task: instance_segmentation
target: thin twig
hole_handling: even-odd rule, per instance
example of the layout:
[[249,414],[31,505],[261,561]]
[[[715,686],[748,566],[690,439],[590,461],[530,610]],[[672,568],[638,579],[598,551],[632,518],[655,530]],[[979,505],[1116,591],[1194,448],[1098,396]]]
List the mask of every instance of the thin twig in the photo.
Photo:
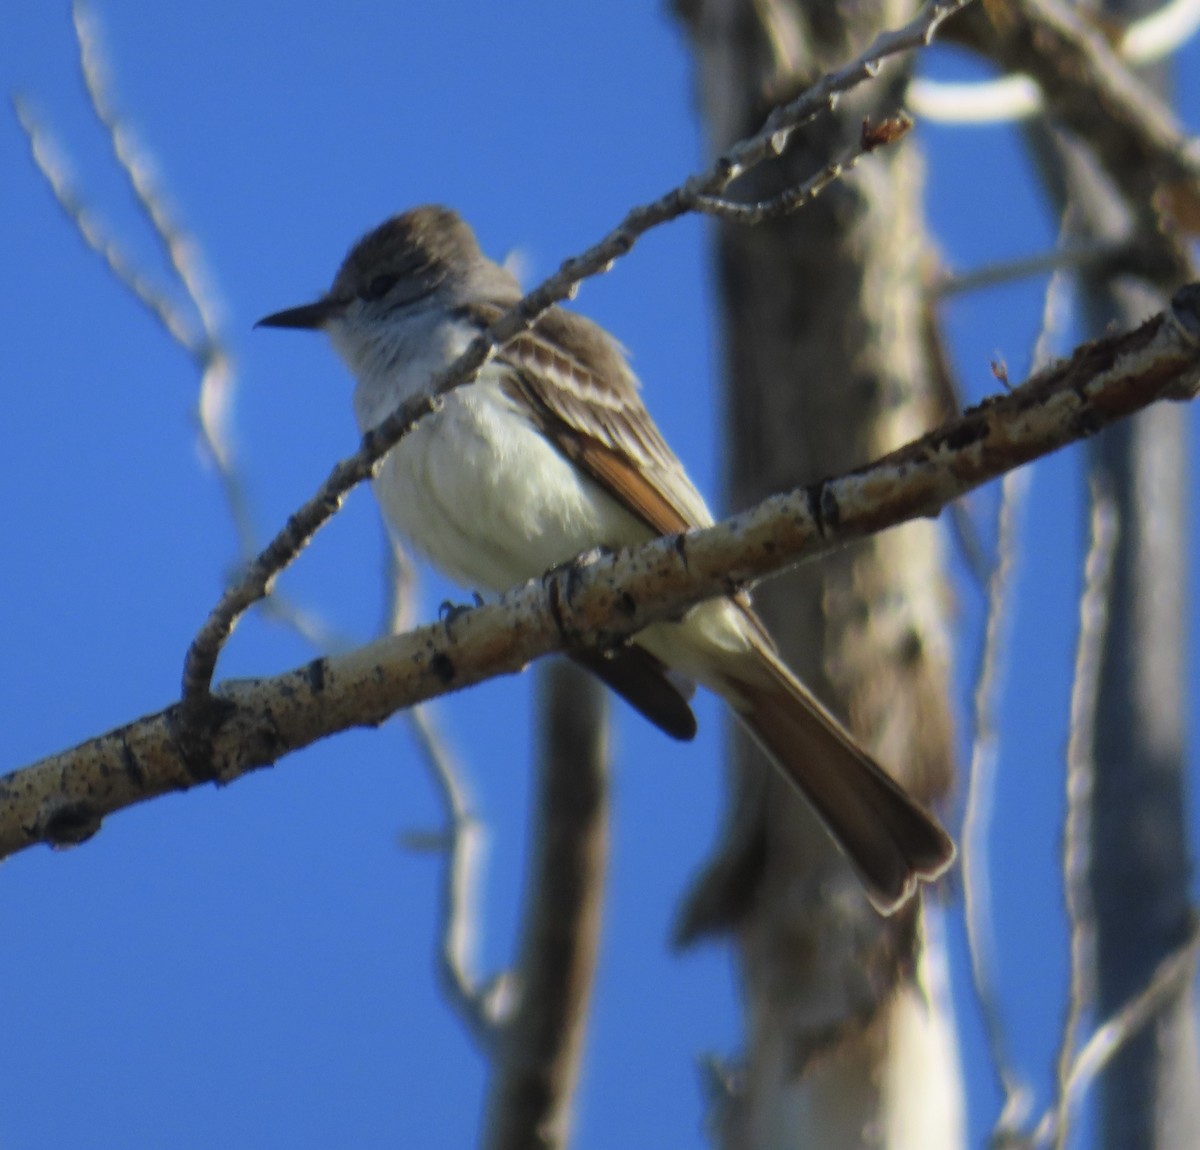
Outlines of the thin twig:
[[1117,1053],[1129,1042],[1190,983],[1194,976],[1197,956],[1200,945],[1200,934],[1193,932],[1192,937],[1158,966],[1144,989],[1134,996],[1091,1035],[1076,1057],[1066,1084],[1065,1108],[1072,1108]]
[[1054,1148],[1060,1150],[1065,1146],[1069,1127],[1071,1094],[1069,1084],[1076,1053],[1077,1034],[1084,1014],[1094,1001],[1094,930],[1087,883],[1089,848],[1088,828],[1093,781],[1093,755],[1092,736],[1098,695],[1101,658],[1108,620],[1107,609],[1119,518],[1110,494],[1091,484],[1090,538],[1079,610],[1079,629],[1071,696],[1066,781],[1066,815],[1063,839],[1063,867],[1064,895],[1070,932],[1070,988],[1057,1061],[1057,1097]]
[[1017,550],[1016,541],[1019,520],[1029,485],[1029,471],[1010,472],[1003,480],[997,528],[997,559],[988,582],[985,635],[974,691],[974,736],[968,773],[967,797],[961,840],[965,918],[973,985],[983,1021],[993,1065],[1003,1092],[1003,1103],[992,1133],[995,1139],[1005,1138],[1021,1128],[1030,1104],[1030,1089],[1012,1059],[993,973],[996,949],[992,929],[991,895],[988,846],[996,772],[998,733],[996,712],[1011,610],[1010,591]]
[[[219,320],[224,310],[217,292],[204,271],[200,246],[172,213],[155,176],[155,161],[139,143],[130,124],[117,108],[97,20],[83,0],[73,0],[72,13],[82,75],[93,112],[108,137],[116,162],[126,177],[135,198],[199,322],[199,336],[184,342],[172,331],[178,345],[191,356],[201,379],[194,415],[201,440],[213,462],[244,557],[252,556],[258,548],[245,484],[236,463],[229,421],[236,384],[232,357]],[[278,603],[272,614],[287,620],[294,610]],[[162,308],[154,307],[155,314],[162,316]]]
[[953,503],[949,509],[949,515],[952,534],[964,563],[981,591],[986,589],[992,567],[981,540],[979,529],[971,512],[970,501],[964,500]]
[[882,146],[896,142],[911,130],[914,121],[904,112],[873,125],[865,121],[858,142],[847,150],[840,159],[827,165],[807,180],[769,199],[752,203],[739,203],[720,196],[699,196],[694,207],[700,213],[748,226],[756,226],[779,219],[798,210],[814,200],[828,187],[854,169],[860,159]]
[[[233,358],[218,322],[223,306],[203,271],[198,245],[171,214],[153,176],[154,161],[140,145],[125,119],[117,112],[97,21],[82,0],[76,0],[72,10],[81,70],[92,110],[109,140],[116,159],[155,238],[161,244],[194,315],[171,299],[170,295],[139,268],[76,189],[63,156],[27,101],[14,95],[13,106],[30,145],[33,162],[85,245],[102,258],[117,283],[145,308],[176,346],[188,356],[201,378],[193,416],[204,451],[214,465],[244,561],[256,554],[258,545],[244,479],[238,467],[228,422],[236,383]],[[326,650],[334,647],[331,630],[313,613],[274,595],[263,605],[263,611]]]
[[12,101],[16,117],[28,140],[33,162],[47,183],[56,200],[87,246],[102,258],[115,278],[157,321],[172,339],[191,356],[198,356],[203,341],[184,313],[174,305],[165,293],[140,272],[75,189],[70,171],[61,151],[26,99],[14,94]]
[[478,899],[487,843],[486,827],[472,814],[472,800],[464,777],[425,707],[412,707],[407,713],[409,723],[438,792],[448,820],[444,831],[435,836],[411,833],[402,836],[402,843],[410,849],[428,849],[433,846],[447,855],[441,883],[437,961],[437,968],[443,992],[483,1053],[491,1055],[495,1052],[498,1028],[512,1009],[511,981],[506,974],[482,984],[476,973]]
[[[407,833],[401,842],[410,849],[435,849],[444,855],[440,893],[437,968],[444,995],[484,1054],[494,1056],[499,1028],[512,1009],[511,977],[507,972],[481,982],[475,970],[481,919],[478,910],[488,839],[486,825],[475,815],[468,776],[446,742],[427,706],[415,705],[404,712],[443,809],[444,829],[435,834]],[[388,544],[385,563],[385,609],[381,633],[400,634],[414,623],[416,573],[408,554],[397,545],[383,525]]]
[[[655,201],[630,210],[615,230],[579,256],[565,261],[560,269],[476,339],[456,361],[430,379],[429,392],[438,394],[469,381],[502,345],[530,327],[551,306],[573,296],[582,280],[608,270],[616,259],[628,253],[644,233],[695,209],[700,197],[721,195],[738,177],[785,148],[792,131],[831,104],[841,94],[876,74],[884,59],[925,46],[945,19],[967,5],[972,0],[932,0],[906,27],[880,35],[866,52],[846,67],[828,75],[796,99],[773,110],[760,131],[734,145],[703,172],[693,176]],[[337,464],[314,497],[302,506],[249,568],[242,581],[228,589],[197,634],[186,656],[183,678],[183,731],[201,722],[218,657],[240,615],[266,594],[282,569],[291,563],[337,510],[351,488],[371,476],[382,458],[417,422],[438,407],[436,399],[407,403],[364,436],[358,452]]]
[[309,609],[281,594],[275,593],[261,601],[257,608],[265,618],[273,621],[293,632],[316,651],[326,653],[345,651],[355,646],[357,641],[346,632],[330,624],[321,613]]
[[1092,1033],[1073,1060],[1062,1091],[1054,1106],[1042,1115],[1031,1140],[1034,1145],[1047,1145],[1055,1135],[1057,1125],[1073,1112],[1091,1085],[1112,1059],[1185,989],[1194,978],[1197,958],[1200,953],[1200,931],[1193,929],[1191,937],[1161,962],[1146,985]]
[[[92,110],[107,135],[116,160],[198,320],[198,327],[122,250],[78,195],[46,129],[39,123],[25,101],[13,98],[18,118],[27,135],[35,165],[87,246],[102,257],[117,282],[145,306],[171,339],[191,359],[202,378],[195,413],[198,432],[215,469],[244,556],[253,557],[257,544],[245,484],[237,464],[228,422],[235,382],[231,356],[220,328],[221,300],[203,272],[199,246],[169,209],[155,175],[155,164],[116,105],[97,19],[82,0],[71,7],[82,75]],[[484,830],[470,813],[467,784],[426,709],[417,706],[405,713],[446,809],[448,826],[442,838],[447,854],[439,967],[447,995],[482,1046],[492,1041],[502,981],[480,989],[471,974],[474,958],[474,904],[485,840]],[[273,593],[259,605],[265,616],[277,619],[324,654],[349,650],[354,641],[329,626],[320,616]],[[389,552],[386,634],[407,629],[411,568],[393,545]]]
[[982,290],[1055,272],[1067,270],[1075,271],[1094,268],[1099,265],[1116,266],[1131,255],[1128,245],[1099,241],[1083,241],[1075,243],[1059,244],[1054,250],[1037,255],[986,265],[969,272],[948,274],[930,288],[936,298],[946,298]]
[[[1013,1065],[992,973],[995,952],[990,903],[990,878],[987,869],[986,841],[990,824],[997,756],[998,729],[996,713],[1011,604],[1010,591],[1015,562],[1017,526],[1029,485],[1018,478],[1030,472],[1005,475],[997,523],[997,559],[987,585],[987,609],[984,644],[975,690],[975,739],[973,743],[963,837],[963,859],[965,915],[974,983],[995,1067],[1005,1095],[992,1135],[995,1142],[1017,1141],[1031,1102],[1031,1092],[1025,1077]],[[1056,270],[1044,296],[1042,322],[1032,356],[1036,369],[1050,364],[1054,341],[1062,326],[1067,278]],[[1060,235],[1068,234],[1065,222]]]
[[203,272],[199,246],[171,214],[154,178],[154,164],[148,153],[141,148],[128,122],[118,112],[112,98],[108,64],[101,46],[98,23],[83,0],[75,0],[72,7],[73,24],[80,50],[80,65],[92,108],[110,140],[116,160],[128,179],[137,202],[149,220],[155,237],[160,241],[180,284],[195,308],[205,337],[210,339],[219,329],[220,301]]

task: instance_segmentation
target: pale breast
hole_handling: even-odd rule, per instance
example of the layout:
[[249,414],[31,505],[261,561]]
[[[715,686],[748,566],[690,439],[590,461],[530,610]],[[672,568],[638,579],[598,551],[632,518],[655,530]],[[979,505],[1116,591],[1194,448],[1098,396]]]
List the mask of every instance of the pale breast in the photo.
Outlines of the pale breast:
[[614,547],[649,539],[649,529],[566,460],[540,433],[501,388],[487,368],[477,382],[446,395],[443,410],[423,422],[391,452],[375,482],[375,492],[390,526],[413,544],[450,577],[470,588],[498,592],[534,577],[596,545]]

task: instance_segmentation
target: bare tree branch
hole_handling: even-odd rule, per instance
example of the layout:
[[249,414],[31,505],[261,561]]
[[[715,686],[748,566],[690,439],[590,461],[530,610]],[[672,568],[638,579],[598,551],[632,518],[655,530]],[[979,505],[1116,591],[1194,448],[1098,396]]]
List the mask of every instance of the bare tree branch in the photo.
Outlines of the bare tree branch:
[[[1033,1098],[1028,1079],[1014,1063],[993,976],[996,949],[993,942],[987,844],[998,757],[997,751],[999,735],[996,717],[1011,605],[1011,588],[1016,561],[1018,522],[1028,496],[1031,477],[1011,472],[1004,477],[997,526],[997,561],[987,583],[987,608],[984,643],[975,689],[975,735],[973,740],[964,825],[962,834],[964,907],[972,975],[992,1059],[1004,1098],[990,1137],[996,1145],[1021,1145]],[[1056,271],[1045,292],[1041,327],[1032,358],[1037,367],[1049,363],[1055,342],[1064,325],[1068,278],[1062,271]],[[1060,247],[1071,232],[1068,212],[1060,228]]]
[[[476,971],[477,941],[480,928],[479,897],[487,846],[487,827],[475,813],[467,772],[449,748],[428,707],[416,704],[403,712],[443,807],[444,827],[430,832],[410,831],[401,835],[401,844],[411,850],[433,850],[444,856],[440,888],[436,967],[444,996],[483,1053],[494,1058],[501,1026],[511,1016],[515,991],[511,971],[503,970],[482,980]],[[414,626],[416,572],[409,557],[381,523],[388,545],[385,560],[385,605],[380,634],[398,634]]]
[[[14,111],[28,141],[34,164],[84,244],[102,258],[116,282],[144,307],[167,335],[191,361],[201,380],[193,413],[203,450],[214,465],[243,559],[248,562],[259,549],[246,483],[237,462],[229,421],[237,381],[232,354],[220,323],[222,302],[203,269],[199,245],[171,210],[154,174],[155,163],[117,107],[97,20],[83,0],[75,0],[72,10],[82,76],[93,114],[106,133],[116,160],[153,235],[162,248],[193,315],[138,266],[75,187],[67,165],[49,132],[23,97],[13,96]],[[327,650],[344,643],[317,614],[274,594],[262,603],[262,612],[286,625],[319,648]]]
[[[161,245],[197,321],[144,272],[109,233],[77,189],[48,132],[24,100],[13,98],[18,119],[28,139],[34,164],[84,243],[101,257],[117,282],[145,307],[169,337],[191,360],[202,379],[195,411],[200,438],[216,470],[243,556],[251,559],[258,549],[245,482],[238,466],[227,420],[235,384],[233,359],[219,324],[221,305],[200,267],[199,247],[171,211],[153,173],[155,165],[116,106],[97,21],[82,0],[77,0],[72,9],[81,69],[92,110],[109,139],[115,157],[152,232]],[[506,983],[503,975],[479,987],[473,975],[477,888],[483,850],[483,829],[470,813],[465,782],[424,709],[414,705],[406,715],[447,811],[447,826],[435,844],[446,853],[438,963],[444,994],[484,1050],[494,1045],[498,1020],[504,1008]],[[350,649],[354,643],[331,630],[319,616],[272,594],[261,603],[261,609],[325,652]],[[387,608],[384,633],[400,630],[404,611],[412,605],[403,593],[412,576],[393,543],[387,575]],[[411,849],[429,848],[431,836],[404,836]]]
[[[1142,226],[1155,230],[1164,190],[1170,194],[1174,211],[1183,219],[1193,219],[1200,202],[1200,148],[1190,141],[1166,106],[1130,72],[1114,51],[1100,26],[1079,10],[1057,0],[1014,0],[1003,9],[1004,18],[993,19],[989,8],[979,5],[952,23],[946,34],[964,41],[1005,70],[1026,73],[1037,82],[1053,119],[1086,141]],[[1182,254],[1175,253],[1175,282],[1185,277]],[[1158,274],[1173,274],[1167,268],[1154,270]],[[1168,253],[1160,250],[1152,254],[1161,259]]]
[[1059,447],[1087,436],[1159,399],[1190,399],[1200,388],[1200,284],[1177,292],[1172,308],[1130,332],[1090,342],[1012,391],[999,395],[867,467],[771,499],[714,527],[567,566],[448,621],[377,641],[352,653],[321,659],[273,678],[227,682],[213,695],[203,736],[211,751],[200,774],[180,739],[181,703],[0,779],[0,858],[39,842],[62,846],[85,840],[114,810],[210,779],[224,783],[342,729],[380,723],[398,709],[523,667],[534,658],[573,646],[612,646],[652,623],[676,616],[698,601],[728,592],[857,538],[913,518],[936,515],[945,504],[984,482]]
[[[1087,466],[1117,507],[1118,523],[1092,745],[1094,799],[1090,806],[1088,867],[1094,927],[1095,1013],[1110,1016],[1142,991],[1161,961],[1188,937],[1194,915],[1189,895],[1184,803],[1186,707],[1181,694],[1186,627],[1182,627],[1188,529],[1185,428],[1159,409],[1113,428],[1089,445]],[[1174,180],[1143,164],[1135,150],[1122,157],[1112,144],[1128,127],[1119,123],[1097,138],[1083,109],[1059,109],[1092,83],[1085,75],[1062,91],[1046,90],[1051,126],[1032,125],[1027,133],[1046,189],[1055,203],[1071,205],[1072,237],[1130,243],[1143,254],[1136,268],[1084,269],[1078,277],[1078,322],[1089,334],[1123,326],[1161,305],[1187,268],[1187,256],[1170,221],[1194,229],[1198,211],[1193,183]],[[1200,1114],[1200,1073],[1192,993],[1188,986],[1150,1028],[1129,1039],[1108,1065],[1097,1093],[1097,1141],[1108,1148],[1190,1147]],[[1146,6],[1138,0],[1108,0],[1087,18],[1117,26]],[[1166,68],[1159,68],[1139,82],[1162,101],[1171,87]],[[1038,44],[1056,52],[1053,35]]]
[[1120,36],[1117,45],[1121,58],[1132,65],[1146,65],[1165,59],[1180,49],[1200,28],[1200,0],[1168,0],[1160,6],[1128,24]]
[[1074,673],[1072,685],[1066,779],[1067,809],[1063,838],[1064,897],[1070,930],[1070,978],[1069,999],[1056,1066],[1058,1095],[1054,1141],[1055,1150],[1064,1150],[1069,1129],[1072,1067],[1077,1054],[1077,1035],[1085,1012],[1094,1001],[1095,987],[1094,955],[1095,928],[1088,889],[1090,808],[1094,783],[1093,738],[1118,520],[1112,496],[1092,483],[1090,543],[1085,568]]
[[568,1145],[572,1102],[579,1069],[598,948],[608,849],[608,781],[607,692],[600,682],[568,660],[557,660],[543,667],[539,682],[543,714],[534,856],[526,895],[515,1011],[500,1032],[482,1142],[491,1150],[563,1150]]
[[1059,271],[1077,269],[1118,269],[1132,262],[1129,244],[1086,240],[1074,243],[1060,244],[1053,250],[1041,254],[983,266],[970,271],[945,275],[930,289],[938,299],[960,295]]
[[446,826],[436,833],[408,832],[401,836],[401,844],[411,850],[436,850],[445,855],[440,894],[438,942],[436,964],[443,995],[483,1053],[495,1055],[500,1024],[511,1014],[511,979],[507,971],[483,982],[475,971],[479,920],[478,897],[487,832],[472,811],[472,801],[463,775],[432,723],[427,707],[413,706],[405,713],[445,810]]
[[1195,975],[1197,954],[1200,949],[1200,934],[1193,930],[1192,936],[1162,961],[1144,987],[1095,1030],[1072,1061],[1063,1090],[1056,1101],[1056,1107],[1044,1114],[1030,1141],[1036,1146],[1045,1145],[1055,1135],[1058,1124],[1077,1106],[1083,1095],[1114,1057],[1186,990]]
[[914,121],[907,114],[901,113],[874,125],[864,121],[859,140],[844,152],[841,158],[828,164],[809,179],[766,200],[750,203],[739,203],[721,196],[699,196],[694,209],[701,213],[750,226],[756,226],[779,219],[798,210],[813,200],[832,184],[854,169],[860,159],[882,146],[897,142],[911,130]]
[[1011,587],[1017,552],[1016,530],[1031,479],[1027,472],[1011,472],[1004,476],[997,534],[997,559],[988,582],[985,636],[974,691],[974,735],[968,774],[967,801],[961,840],[965,920],[973,983],[983,1021],[992,1063],[999,1079],[1004,1100],[992,1134],[999,1143],[1019,1129],[1027,1116],[1031,1100],[1029,1085],[1014,1063],[995,987],[994,964],[996,951],[992,929],[988,840],[997,763],[998,731],[996,715],[1011,608]]
[[[455,362],[432,378],[429,390],[439,394],[469,381],[502,345],[529,328],[546,309],[574,295],[582,280],[607,270],[616,259],[626,254],[646,231],[697,209],[702,197],[719,196],[740,176],[786,147],[791,133],[847,91],[875,74],[883,60],[927,44],[943,21],[972,0],[933,0],[905,27],[881,35],[865,53],[843,68],[829,74],[797,98],[774,109],[759,132],[733,145],[704,172],[693,176],[656,200],[630,210],[620,225],[582,255],[565,261],[559,270],[490,327]],[[295,513],[235,586],[228,589],[197,635],[187,655],[183,675],[183,727],[198,736],[207,722],[208,694],[219,653],[241,615],[267,593],[280,572],[298,556],[317,531],[333,516],[352,487],[372,476],[384,455],[422,418],[438,408],[438,400],[431,398],[405,404],[365,436],[357,453],[337,465],[315,495]],[[188,756],[200,762],[208,753],[202,738],[196,738]]]
[[[1028,75],[1018,74],[985,81],[951,82],[916,76],[907,91],[907,104],[920,117],[943,124],[977,126],[985,123],[1010,122],[1038,114],[1044,110],[1041,90]],[[1110,26],[1103,28],[1115,52],[1124,63],[1134,66],[1154,63],[1174,54],[1195,34],[1200,25],[1200,0],[1170,0],[1147,16],[1131,21],[1114,40]]]

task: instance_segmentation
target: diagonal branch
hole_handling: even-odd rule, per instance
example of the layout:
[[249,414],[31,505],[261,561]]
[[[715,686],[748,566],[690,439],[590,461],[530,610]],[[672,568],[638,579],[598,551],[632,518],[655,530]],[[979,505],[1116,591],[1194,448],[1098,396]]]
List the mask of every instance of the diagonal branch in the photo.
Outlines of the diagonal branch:
[[1069,1115],[1078,1105],[1096,1078],[1119,1052],[1183,993],[1194,979],[1200,943],[1200,933],[1193,929],[1189,938],[1160,963],[1147,983],[1112,1015],[1096,1028],[1071,1061],[1053,1106],[1045,1112],[1029,1139],[1030,1145],[1038,1147],[1050,1144]]
[[[570,260],[475,340],[455,362],[431,378],[429,390],[438,394],[470,381],[502,345],[532,326],[548,308],[574,295],[581,281],[609,269],[647,231],[698,209],[705,198],[719,197],[739,177],[786,148],[792,132],[827,108],[843,93],[875,75],[884,60],[925,46],[945,19],[969,4],[971,0],[931,0],[907,26],[881,35],[858,59],[826,77],[795,99],[774,109],[759,132],[736,143],[708,168],[651,202],[631,209],[619,225],[600,242]],[[267,594],[278,574],[300,554],[320,528],[335,514],[350,489],[371,476],[383,457],[419,420],[437,408],[435,399],[407,403],[364,437],[357,453],[337,465],[312,499],[298,510],[235,586],[227,590],[198,633],[185,658],[181,720],[191,759],[200,764],[210,751],[200,734],[209,718],[208,695],[219,654],[242,613]]]
[[[1156,212],[1163,206],[1162,193],[1167,192],[1177,215],[1194,219],[1200,212],[1200,147],[1188,139],[1169,109],[1129,71],[1100,28],[1082,12],[1060,0],[1013,0],[1003,8],[1004,18],[992,19],[1001,7],[976,6],[950,25],[946,35],[964,42],[1006,71],[1027,74],[1038,84],[1053,119],[1087,142],[1143,229],[1158,231]],[[1175,266],[1146,269],[1153,278],[1182,278],[1183,254],[1174,252]],[[1162,251],[1154,253],[1160,261],[1168,257]]]
[[766,200],[753,203],[740,203],[717,195],[697,197],[695,210],[717,218],[756,227],[783,218],[810,203],[828,187],[854,169],[861,159],[881,147],[897,142],[913,128],[913,119],[902,112],[876,123],[864,119],[859,138],[839,159],[830,162],[808,179]]
[[1199,283],[1178,292],[1171,307],[1130,332],[1085,343],[1067,360],[1049,366],[1018,388],[997,396],[865,468],[766,500],[753,509],[702,531],[659,539],[646,545],[561,568],[451,620],[383,639],[351,653],[317,660],[274,678],[228,682],[212,697],[203,734],[211,754],[200,777],[179,743],[181,703],[0,778],[0,858],[39,842],[66,846],[94,835],[105,814],[210,779],[225,783],[338,731],[380,723],[400,708],[522,668],[534,658],[575,646],[614,646],[654,622],[676,617],[693,604],[731,591],[869,534],[917,517],[935,516],[946,504],[991,479],[1069,443],[1079,440],[1161,399],[1191,399],[1200,389],[1200,287]]
[[[205,275],[199,244],[170,210],[156,176],[152,155],[139,143],[126,118],[119,112],[96,18],[84,0],[75,0],[71,8],[82,76],[92,112],[103,129],[117,163],[129,184],[135,203],[170,263],[172,274],[195,316],[147,273],[117,239],[76,184],[49,131],[23,96],[12,96],[13,110],[28,142],[33,163],[84,244],[103,260],[116,282],[136,300],[191,361],[201,380],[193,412],[202,446],[216,472],[244,562],[248,562],[259,550],[245,477],[238,464],[229,425],[236,383],[233,355],[220,326],[221,301]],[[338,639],[318,616],[276,595],[263,602],[264,614],[278,619],[319,648],[327,648]]]
[[[940,123],[978,126],[986,123],[1011,122],[1042,113],[1044,105],[1040,89],[1027,74],[1012,74],[995,79],[980,81],[956,82],[917,77],[910,82],[907,93],[907,105],[922,118]],[[1156,63],[1176,53],[1200,28],[1200,0],[1167,0],[1160,8],[1129,23],[1117,35],[1110,22],[1102,26],[1105,36],[1116,55],[1125,65],[1136,67]]]

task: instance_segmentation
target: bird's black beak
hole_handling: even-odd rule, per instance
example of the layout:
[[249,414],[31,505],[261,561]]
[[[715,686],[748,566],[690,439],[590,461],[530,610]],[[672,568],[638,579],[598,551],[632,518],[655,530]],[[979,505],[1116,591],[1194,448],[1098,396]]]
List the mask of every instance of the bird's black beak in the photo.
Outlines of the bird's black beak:
[[328,320],[341,313],[344,308],[344,302],[329,295],[312,303],[289,309],[266,316],[255,323],[254,328],[266,327],[320,330]]

